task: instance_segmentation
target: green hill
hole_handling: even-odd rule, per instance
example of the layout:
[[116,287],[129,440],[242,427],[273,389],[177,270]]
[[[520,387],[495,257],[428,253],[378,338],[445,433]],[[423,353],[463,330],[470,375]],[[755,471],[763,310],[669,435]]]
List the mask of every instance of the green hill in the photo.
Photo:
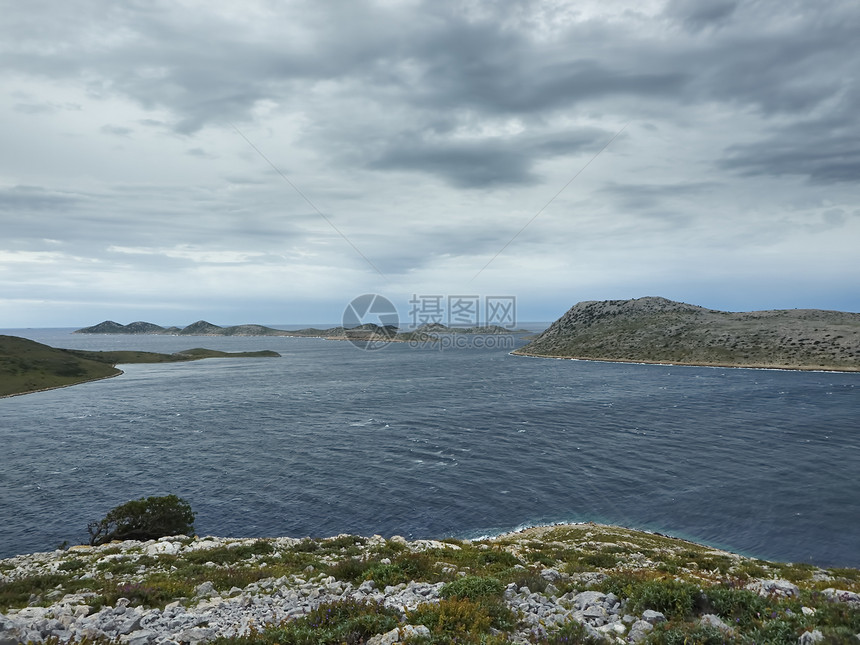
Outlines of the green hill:
[[277,352],[266,350],[261,351],[232,353],[200,348],[191,349],[171,354],[136,351],[107,351],[103,352],[54,348],[28,339],[0,335],[0,397],[62,387],[118,375],[123,372],[114,366],[120,364],[178,362],[211,358],[242,357],[280,357]]
[[522,355],[620,361],[794,369],[816,369],[860,371],[860,313],[808,309],[741,312],[722,312],[654,296],[630,300],[588,301],[578,303],[530,343],[513,353]]
[[53,348],[27,339],[11,336],[0,336],[0,396],[60,387],[117,375],[122,373],[110,363],[81,356],[66,350]]

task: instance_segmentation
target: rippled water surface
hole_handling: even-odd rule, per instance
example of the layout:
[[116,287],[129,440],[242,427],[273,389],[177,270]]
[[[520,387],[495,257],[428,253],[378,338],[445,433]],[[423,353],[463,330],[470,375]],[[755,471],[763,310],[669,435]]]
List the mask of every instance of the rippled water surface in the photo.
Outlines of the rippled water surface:
[[619,364],[513,357],[504,349],[419,350],[396,344],[376,352],[362,352],[347,343],[313,339],[78,336],[61,330],[4,331],[63,347],[175,351],[199,345],[224,350],[276,349],[281,359],[215,359],[182,364],[125,366],[121,377],[63,389],[0,400],[0,558],[86,539],[86,522],[100,518],[112,507],[139,496],[175,493],[192,502],[199,534],[242,536],[325,536],[345,532],[421,537],[476,536],[538,523],[593,520],[659,531],[761,557],[842,566],[860,566],[860,374],[816,373]]

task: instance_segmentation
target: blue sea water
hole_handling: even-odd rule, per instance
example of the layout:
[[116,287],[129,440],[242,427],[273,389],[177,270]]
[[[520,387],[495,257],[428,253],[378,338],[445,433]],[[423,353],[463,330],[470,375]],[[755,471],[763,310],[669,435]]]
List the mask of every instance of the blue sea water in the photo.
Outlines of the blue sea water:
[[118,378],[0,400],[0,558],[86,540],[86,522],[101,518],[110,508],[136,497],[173,493],[186,498],[197,512],[197,533],[227,536],[327,536],[345,532],[416,537],[473,537],[540,523],[596,521],[657,531],[764,558],[811,562],[824,566],[860,566],[860,374],[799,372],[603,363],[515,357],[508,348],[472,347],[441,351],[395,344],[374,352],[361,351],[349,343],[315,339],[82,336],[63,330],[6,330],[59,347],[175,351],[199,345],[223,350],[273,349],[284,355],[277,359],[216,359],[172,365],[128,365]]

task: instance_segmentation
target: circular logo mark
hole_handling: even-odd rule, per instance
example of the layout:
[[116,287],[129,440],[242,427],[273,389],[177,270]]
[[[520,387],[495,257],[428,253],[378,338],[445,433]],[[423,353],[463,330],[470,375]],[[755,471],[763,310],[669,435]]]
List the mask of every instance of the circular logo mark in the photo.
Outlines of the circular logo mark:
[[399,317],[396,308],[390,300],[378,294],[364,294],[353,299],[347,306],[344,312],[342,322],[346,338],[354,345],[364,350],[373,350],[380,349],[390,343],[398,331]]

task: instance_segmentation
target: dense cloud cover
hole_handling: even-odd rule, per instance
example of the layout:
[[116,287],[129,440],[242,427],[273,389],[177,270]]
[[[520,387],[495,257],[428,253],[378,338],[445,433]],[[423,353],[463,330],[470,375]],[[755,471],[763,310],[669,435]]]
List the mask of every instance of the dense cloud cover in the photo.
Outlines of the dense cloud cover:
[[3,125],[0,170],[0,327],[90,324],[104,318],[183,325],[203,317],[218,323],[336,322],[349,298],[365,292],[382,292],[404,307],[411,294],[516,295],[521,320],[551,320],[579,300],[660,295],[717,308],[823,307],[860,311],[857,248],[860,237],[860,48],[860,5],[852,0],[809,3],[778,0],[631,2],[511,2],[388,0],[216,2],[0,1],[0,117]]

